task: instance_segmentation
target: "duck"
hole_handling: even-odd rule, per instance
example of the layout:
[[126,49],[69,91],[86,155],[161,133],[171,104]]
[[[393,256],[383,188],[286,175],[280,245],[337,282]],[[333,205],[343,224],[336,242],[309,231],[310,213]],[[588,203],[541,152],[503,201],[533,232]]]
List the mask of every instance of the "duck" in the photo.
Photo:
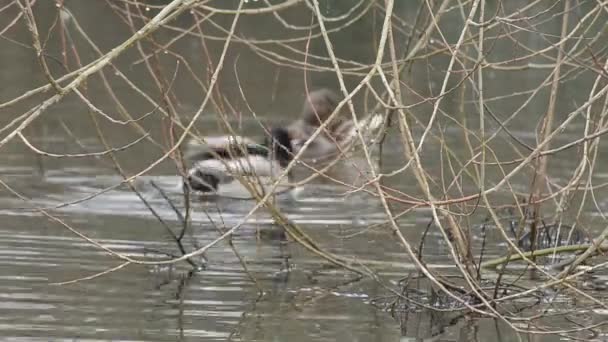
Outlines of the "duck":
[[[303,184],[315,173],[320,173],[321,183],[334,183],[353,186],[359,186],[370,177],[370,167],[366,160],[354,156],[352,147],[357,141],[358,132],[368,139],[382,126],[382,116],[378,114],[369,115],[359,120],[357,125],[341,113],[325,126],[325,130],[304,147],[316,131],[332,114],[340,101],[336,93],[326,88],[322,88],[309,93],[303,105],[300,117],[289,125],[273,127],[270,131],[270,135],[263,143],[259,143],[248,137],[235,135],[213,136],[190,140],[185,149],[184,156],[192,165],[188,171],[183,183],[190,189],[203,194],[219,194],[220,188],[224,188],[238,177],[247,177],[274,178],[282,173],[296,154],[300,156],[287,175],[287,181],[291,189]],[[240,189],[233,194],[225,197],[244,198]]]
[[[301,151],[304,144],[313,134],[329,117],[334,111],[340,101],[338,95],[330,89],[324,88],[309,92],[303,104],[300,118],[287,127],[293,144],[295,154]],[[340,146],[345,145],[345,141],[349,137],[348,133],[352,131],[354,125],[353,121],[344,117],[344,112],[337,114],[326,126],[324,131],[311,141],[301,156],[304,159],[318,159],[337,152]]]
[[307,170],[296,172],[295,181],[306,179],[321,169],[326,182],[354,186],[359,186],[366,181],[375,165],[371,165],[364,159],[355,155],[353,147],[357,141],[358,133],[362,133],[366,140],[373,140],[373,137],[383,125],[383,116],[379,114],[371,114],[359,120],[357,124],[345,114],[351,112],[344,110],[333,117],[332,121],[327,123],[324,130],[313,139],[304,147],[313,135],[335,110],[340,100],[339,96],[333,91],[327,88],[321,88],[308,93],[303,105],[300,117],[287,127],[294,154],[299,154],[301,162],[308,166]]
[[275,127],[270,130],[270,137],[260,144],[247,137],[239,136],[214,136],[189,141],[184,154],[187,160],[192,161],[193,165],[189,168],[183,185],[196,192],[204,194],[218,194],[220,187],[232,182],[238,177],[250,177],[269,178],[273,179],[282,174],[293,157],[293,151],[289,131],[284,127]]

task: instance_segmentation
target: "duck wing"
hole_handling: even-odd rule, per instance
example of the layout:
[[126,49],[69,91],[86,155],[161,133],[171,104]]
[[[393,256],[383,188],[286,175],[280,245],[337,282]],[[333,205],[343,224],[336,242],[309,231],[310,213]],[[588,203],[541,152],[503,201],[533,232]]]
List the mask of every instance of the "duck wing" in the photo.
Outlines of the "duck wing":
[[243,157],[248,154],[259,155],[268,155],[268,150],[265,146],[258,144],[248,137],[238,136],[229,136],[212,136],[192,139],[187,143],[184,154],[186,159],[192,161],[196,161],[219,158],[227,159]]

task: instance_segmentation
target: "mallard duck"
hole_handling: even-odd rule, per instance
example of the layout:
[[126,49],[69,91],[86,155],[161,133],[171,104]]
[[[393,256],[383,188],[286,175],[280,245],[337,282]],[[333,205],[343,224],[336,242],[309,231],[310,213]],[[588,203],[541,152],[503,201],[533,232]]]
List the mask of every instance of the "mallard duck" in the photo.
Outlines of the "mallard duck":
[[301,160],[309,166],[308,172],[300,172],[295,178],[302,179],[319,170],[323,170],[324,178],[342,183],[358,186],[370,175],[370,165],[364,160],[353,155],[351,147],[358,141],[357,136],[360,131],[367,140],[372,140],[374,135],[382,125],[383,119],[382,115],[370,115],[359,120],[357,126],[350,118],[346,116],[346,112],[339,113],[325,126],[325,130],[310,141],[305,150],[301,151],[305,144],[334,111],[340,101],[338,95],[329,89],[319,89],[309,93],[304,103],[300,118],[287,127],[289,133],[294,154],[301,153]]
[[270,130],[270,138],[260,145],[248,138],[239,136],[230,136],[208,137],[204,139],[205,144],[195,140],[190,141],[186,149],[186,157],[194,162],[187,175],[184,183],[191,189],[203,193],[217,193],[220,185],[233,182],[237,176],[250,177],[275,177],[281,174],[293,157],[291,139],[287,129],[283,127],[277,127]]
[[[185,155],[193,164],[184,182],[192,189],[204,193],[217,193],[220,186],[233,182],[236,176],[246,176],[270,177],[280,175],[295,155],[301,152],[300,159],[302,163],[295,165],[288,175],[290,182],[304,180],[318,171],[331,183],[337,182],[344,184],[358,186],[369,177],[370,167],[366,160],[354,156],[352,146],[356,145],[358,133],[362,133],[366,140],[371,140],[372,136],[382,124],[382,115],[370,115],[360,120],[357,125],[351,120],[340,115],[327,124],[325,131],[315,137],[303,151],[302,148],[320,126],[333,112],[339,102],[338,96],[329,89],[320,89],[310,93],[304,104],[301,117],[287,127],[278,127],[271,130],[271,138],[261,145],[249,138],[240,136],[205,137],[203,144],[200,140],[191,140],[187,146]],[[236,196],[230,195],[226,197],[243,197],[243,191],[234,189]]]
[[[337,105],[340,101],[336,93],[328,89],[319,89],[309,93],[304,103],[300,118],[288,126],[289,133],[292,139],[292,145],[297,154],[304,144],[313,134],[329,117],[334,111]],[[353,122],[340,113],[327,124],[326,129],[313,140],[302,154],[302,159],[311,159],[323,157],[336,152],[341,145],[344,145],[345,139],[350,135],[348,134],[353,128]]]

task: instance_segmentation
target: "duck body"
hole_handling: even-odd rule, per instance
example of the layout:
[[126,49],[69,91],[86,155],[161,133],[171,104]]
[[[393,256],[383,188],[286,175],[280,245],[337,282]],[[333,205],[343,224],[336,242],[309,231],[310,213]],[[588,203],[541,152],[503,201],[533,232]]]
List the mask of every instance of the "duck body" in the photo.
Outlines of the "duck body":
[[270,136],[263,144],[259,144],[248,138],[237,136],[229,136],[209,137],[204,139],[205,144],[190,142],[186,150],[186,157],[194,162],[188,173],[184,182],[190,189],[205,194],[217,194],[221,187],[235,181],[237,177],[265,179],[270,178],[275,178],[283,173],[292,156],[291,142],[286,128],[279,127],[271,129]]

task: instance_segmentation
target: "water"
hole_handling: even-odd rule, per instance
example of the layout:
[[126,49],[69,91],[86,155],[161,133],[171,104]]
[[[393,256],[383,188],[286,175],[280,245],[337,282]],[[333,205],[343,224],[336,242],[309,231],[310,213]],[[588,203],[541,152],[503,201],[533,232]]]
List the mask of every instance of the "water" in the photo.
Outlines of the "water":
[[[76,235],[69,227],[104,247],[137,260],[157,260],[180,253],[167,227],[176,235],[183,226],[169,201],[182,211],[184,203],[174,162],[166,160],[132,183],[147,204],[125,185],[110,158],[53,158],[37,156],[15,139],[0,150],[0,180],[26,199],[20,198],[4,187],[0,187],[0,334],[5,341],[136,341],[419,341],[425,339],[457,341],[555,341],[556,335],[523,335],[501,321],[453,312],[408,309],[403,303],[394,303],[394,292],[415,267],[390,229],[384,224],[385,214],[378,200],[360,195],[341,196],[341,189],[311,186],[296,196],[279,196],[276,203],[287,216],[330,253],[361,261],[377,275],[376,281],[333,266],[286,237],[265,208],[242,220],[256,203],[242,200],[193,198],[190,228],[183,242],[188,251],[212,242],[227,230],[241,224],[229,240],[218,243],[192,260],[205,266],[197,273],[185,262],[172,265],[121,265],[124,261]],[[238,112],[229,118],[241,133],[260,137],[262,128],[249,112],[252,107],[265,123],[287,123],[296,118],[303,98],[303,71],[277,67],[243,45],[237,45],[229,54],[217,88]],[[72,95],[49,109],[24,132],[32,144],[43,150],[55,153],[77,153],[106,150],[84,105]],[[33,52],[2,39],[0,49],[1,76],[0,103],[45,83]],[[67,6],[105,52],[122,42],[129,32],[125,26],[106,24],[117,18],[105,2],[67,2]],[[140,122],[158,145],[145,141],[115,155],[125,175],[134,175],[161,156],[166,139],[166,124],[156,112]],[[336,39],[336,46],[345,58],[368,63],[374,55],[368,44],[379,23],[367,17]],[[190,118],[198,107],[204,93],[180,63],[172,94],[182,119]],[[424,246],[424,260],[430,268],[454,275],[457,271],[439,231],[431,229]],[[505,82],[489,82],[487,97],[531,88],[548,73],[537,69],[516,77],[492,71],[487,73]],[[606,314],[585,302],[572,303],[570,297],[547,289],[548,297],[554,300],[551,313],[575,308],[579,323],[603,323]],[[460,128],[450,124],[460,97],[452,93],[443,101],[447,114],[439,119],[446,144],[456,155],[467,156]],[[155,110],[108,69],[106,75],[118,97],[135,118]],[[426,208],[417,208],[397,220],[402,233],[416,248],[432,214]],[[159,95],[134,50],[117,60],[117,66],[158,101]],[[433,189],[441,193],[442,146],[431,136],[422,153],[423,163],[434,178]],[[97,117],[106,140],[116,147],[135,141],[142,133]],[[244,18],[240,31],[260,39],[281,35],[276,22],[253,16]],[[552,180],[562,183],[570,178],[579,158],[575,148],[551,160]],[[418,90],[437,92],[443,74],[420,67],[407,74]],[[123,120],[96,75],[86,88],[95,104],[115,117]],[[198,73],[208,66],[200,60],[201,43],[196,39],[182,39],[172,49],[189,58]],[[576,82],[589,84],[589,74],[564,85],[572,94],[559,99],[562,117],[575,102],[583,103],[586,94]],[[596,190],[598,205],[585,207],[586,226],[591,237],[603,228],[597,212],[606,207],[602,187]],[[387,184],[418,198],[423,197],[410,172],[386,179]],[[507,249],[495,227],[489,226],[484,261],[504,254]],[[579,287],[597,298],[606,297],[601,286],[608,283],[605,272],[598,272]],[[396,169],[403,165],[397,134],[389,136],[386,169]],[[470,217],[475,255],[479,258],[484,211],[480,209]],[[534,144],[534,123],[521,119],[513,122],[513,134],[527,143]],[[0,109],[0,123],[5,124],[49,93],[13,107]],[[308,85],[337,87],[334,75],[307,71]],[[35,5],[40,28],[48,28],[54,17],[51,3]],[[555,146],[580,138],[583,121],[577,121],[554,141]],[[196,125],[202,133],[216,133],[219,126],[210,108]],[[525,195],[529,188],[530,169],[513,178],[511,187]],[[534,286],[534,277],[515,272],[505,275],[506,279],[525,286]],[[508,145],[497,141],[491,147],[505,160],[518,157]],[[207,47],[215,61],[222,45],[212,38],[219,33],[206,26],[210,36]],[[514,110],[515,100],[492,101],[501,117]],[[29,34],[21,22],[9,37],[29,42]],[[160,58],[168,76],[175,72],[176,60],[164,55]],[[412,111],[422,123],[428,121],[429,107],[423,105]],[[46,47],[53,56],[60,56],[60,42],[55,36]],[[536,100],[526,109],[531,113],[544,113],[546,102]],[[403,5],[396,10],[412,22],[416,7]],[[549,314],[541,323],[559,327],[566,320]],[[86,62],[94,58],[80,37],[76,40]],[[285,17],[304,26],[308,23],[294,11],[286,11]],[[501,192],[492,198],[498,203],[512,203],[509,192]],[[17,13],[13,9],[0,13],[0,23],[6,23]],[[498,57],[510,53],[509,48],[499,43],[494,50]],[[311,52],[325,54],[321,41],[312,42]],[[497,170],[488,168],[488,184],[502,175]],[[192,18],[181,18],[173,24],[184,28],[192,24]],[[176,34],[166,29],[156,35],[161,41]],[[476,187],[464,180],[463,193],[475,193]],[[428,287],[422,282],[419,297],[428,299]],[[530,303],[508,303],[514,316],[520,313],[514,307]],[[230,17],[217,18],[218,23],[229,28]],[[443,70],[445,58],[431,59]],[[349,75],[347,85],[355,85],[360,79]],[[64,73],[60,67],[52,63],[53,73]],[[418,138],[424,129],[421,125],[413,130]],[[327,11],[341,13],[337,7],[325,6]],[[154,3],[144,11],[155,13]],[[541,312],[531,307],[525,314]],[[515,327],[535,329],[522,323]],[[606,178],[599,170],[596,179]],[[397,212],[407,209],[396,204]],[[152,210],[167,226],[154,217]]]

